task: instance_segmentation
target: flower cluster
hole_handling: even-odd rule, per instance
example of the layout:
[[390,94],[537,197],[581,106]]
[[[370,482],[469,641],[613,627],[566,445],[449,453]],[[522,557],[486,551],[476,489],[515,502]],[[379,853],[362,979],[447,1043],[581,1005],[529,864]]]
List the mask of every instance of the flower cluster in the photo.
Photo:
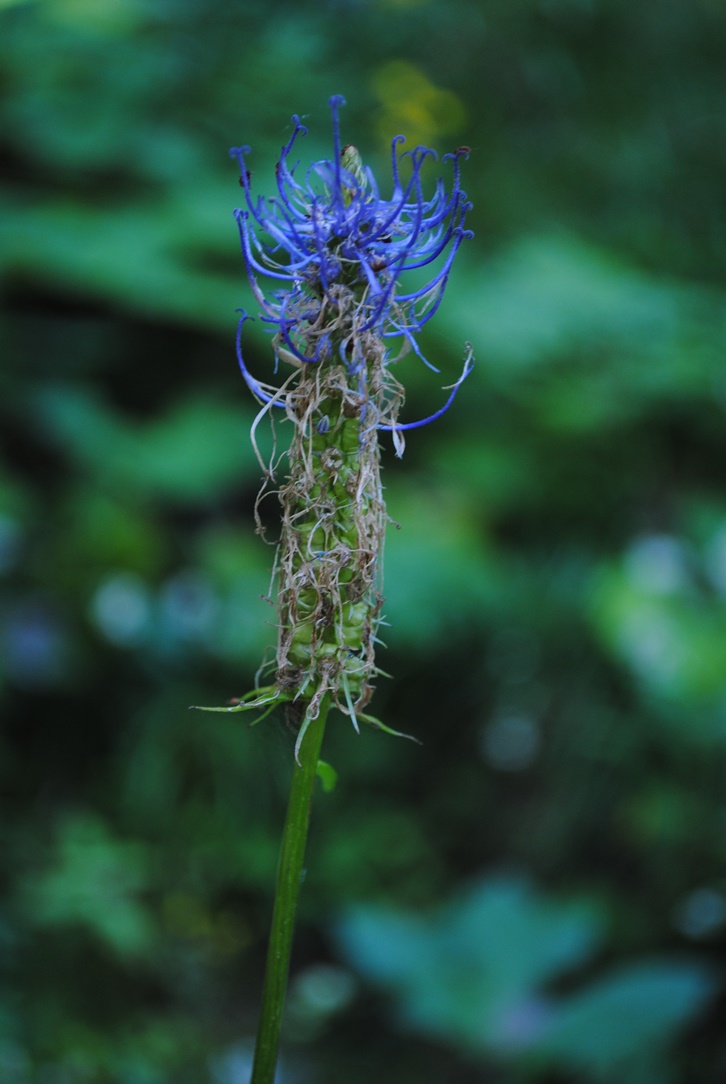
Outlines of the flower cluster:
[[[391,431],[398,455],[403,452],[403,431],[429,422],[448,408],[471,367],[471,349],[446,404],[428,419],[402,424],[397,420],[405,394],[390,365],[410,350],[423,357],[415,336],[438,309],[459,244],[470,235],[463,225],[470,204],[460,184],[459,165],[467,147],[444,157],[454,163],[451,191],[439,180],[430,199],[423,196],[422,167],[435,152],[420,147],[400,153],[401,135],[392,144],[393,193],[382,199],[372,172],[364,167],[354,146],[340,146],[339,111],[344,99],[332,97],[334,157],[311,165],[300,183],[291,156],[299,136],[306,132],[298,117],[277,167],[277,197],[253,198],[245,146],[230,151],[238,159],[246,207],[235,212],[251,288],[272,334],[276,361],[291,365],[293,372],[277,387],[252,377],[240,349],[245,312],[239,323],[237,350],[242,374],[262,406],[258,419],[275,406],[292,425],[285,478],[274,486],[283,512],[277,559],[278,638],[274,682],[242,698],[233,711],[287,704],[289,720],[298,727],[298,751],[306,728],[328,698],[357,725],[359,719],[387,729],[364,711],[372,694],[371,678],[377,673],[374,654],[381,609],[380,576],[386,513],[380,476],[379,430]],[[402,276],[430,266],[428,282],[407,292]],[[277,283],[267,293],[259,286],[258,275]],[[265,464],[264,492],[276,469]]]
[[[371,170],[363,166],[355,147],[340,144],[339,110],[344,98],[335,96],[329,100],[333,118],[334,157],[309,166],[302,184],[294,176],[298,164],[289,162],[299,136],[308,133],[297,116],[293,116],[293,131],[276,168],[277,198],[253,197],[247,165],[248,147],[233,148],[229,153],[238,160],[247,207],[235,211],[250,284],[265,321],[273,330],[276,356],[294,364],[317,363],[329,358],[334,348],[349,371],[364,367],[359,346],[361,336],[371,333],[386,344],[386,366],[411,349],[424,360],[415,336],[438,309],[461,240],[473,235],[463,227],[470,203],[460,184],[459,160],[470,152],[465,146],[443,157],[453,163],[453,182],[449,193],[440,178],[430,199],[424,198],[421,167],[436,152],[420,146],[409,152],[398,151],[406,137],[396,135],[391,146],[393,189],[390,199],[382,198]],[[355,296],[355,320],[349,320],[348,335],[335,334],[342,329],[330,316],[330,307],[340,306],[341,293]],[[407,293],[400,282],[404,274],[435,263],[443,256],[430,280]],[[267,403],[276,395],[253,378],[244,361],[238,335],[238,358],[245,380],[258,398]],[[428,420],[398,425],[379,421],[379,428],[400,431],[422,425],[443,413],[453,401],[459,381],[446,405]],[[285,285],[266,294],[257,281],[258,274]],[[410,159],[409,178],[402,180],[402,159]],[[398,338],[401,344],[395,356],[387,344]],[[462,379],[469,373],[471,359],[467,359]],[[239,330],[248,316],[243,312]]]

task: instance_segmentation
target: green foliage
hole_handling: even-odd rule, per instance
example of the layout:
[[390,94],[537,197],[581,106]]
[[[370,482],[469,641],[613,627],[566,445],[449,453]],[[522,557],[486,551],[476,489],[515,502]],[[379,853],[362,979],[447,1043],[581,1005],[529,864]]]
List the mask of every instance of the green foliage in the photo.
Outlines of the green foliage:
[[713,982],[708,972],[699,964],[674,960],[650,960],[646,962],[623,966],[574,994],[562,999],[535,1045],[536,1054],[549,1061],[567,1065],[605,1079],[635,1063],[640,1076],[648,1062],[656,1069],[664,1063],[663,1048],[672,1042],[675,1033],[691,1022],[713,992]]
[[[213,500],[246,480],[239,467],[240,460],[246,460],[247,478],[254,483],[257,476],[256,464],[247,453],[249,445],[244,422],[249,410],[198,396],[174,403],[168,413],[144,426],[128,422],[90,395],[64,388],[43,388],[32,398],[31,408],[34,426],[49,440],[60,446],[75,468],[90,473],[101,484],[113,492],[130,493],[134,498],[191,504]],[[217,436],[213,442],[207,439],[211,431]],[[104,455],[99,458],[98,448],[104,448]]]
[[319,759],[317,767],[317,775],[320,779],[323,790],[327,793],[333,792],[338,780],[338,774],[330,764]]
[[394,996],[406,1027],[455,1042],[476,1054],[519,1062],[533,1073],[545,1066],[565,1066],[587,1074],[588,1079],[613,1079],[609,1074],[641,1072],[645,1064],[660,1066],[663,1049],[700,1010],[714,991],[713,978],[702,964],[693,961],[655,960],[622,966],[561,996],[544,993],[542,988],[564,973],[587,963],[602,943],[602,922],[592,904],[547,900],[521,880],[502,877],[483,881],[463,893],[441,913],[427,918],[391,909],[358,908],[343,917],[337,933],[344,953],[369,980],[384,985]]
[[140,843],[124,844],[110,838],[102,822],[88,817],[69,817],[61,826],[57,849],[48,867],[29,876],[20,886],[22,907],[32,923],[41,926],[84,925],[122,958],[139,956],[148,950],[154,939],[153,923],[137,897],[149,884],[148,856]]
[[368,977],[397,989],[404,1018],[425,1033],[448,1034],[476,1047],[496,1044],[502,1016],[551,977],[586,960],[598,939],[598,920],[592,909],[574,903],[559,907],[541,901],[524,883],[503,878],[482,882],[448,906],[445,912],[427,920],[410,914],[365,908],[353,912],[343,919],[338,935],[346,953]]

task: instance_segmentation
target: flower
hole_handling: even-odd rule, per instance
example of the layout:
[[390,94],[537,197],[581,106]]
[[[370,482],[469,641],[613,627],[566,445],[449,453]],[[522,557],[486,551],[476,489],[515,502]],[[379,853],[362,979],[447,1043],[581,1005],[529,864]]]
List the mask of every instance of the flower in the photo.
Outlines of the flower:
[[[404,451],[403,431],[429,422],[447,410],[471,367],[471,347],[446,404],[427,419],[402,424],[397,420],[405,392],[391,371],[391,363],[412,350],[426,362],[415,336],[438,309],[458,247],[471,234],[463,225],[470,204],[460,184],[459,162],[469,151],[463,147],[444,158],[453,162],[453,183],[449,192],[440,179],[429,199],[423,195],[422,166],[435,152],[422,147],[400,153],[401,135],[392,140],[392,197],[382,198],[372,172],[363,166],[355,147],[340,145],[339,112],[343,98],[330,98],[333,121],[334,157],[310,165],[301,184],[291,157],[298,138],[306,132],[298,117],[277,166],[277,196],[253,198],[245,146],[229,152],[238,160],[246,207],[235,212],[250,284],[272,335],[276,361],[292,365],[292,372],[278,387],[255,380],[244,362],[240,337],[248,314],[241,312],[236,349],[242,373],[262,408],[252,428],[273,406],[282,409],[292,428],[288,450],[267,465],[258,504],[272,482],[281,507],[281,527],[274,572],[278,614],[276,658],[259,671],[274,667],[274,680],[225,710],[241,711],[287,705],[289,722],[297,729],[296,756],[308,725],[330,701],[358,727],[359,719],[387,731],[388,727],[366,712],[378,673],[374,655],[383,602],[381,587],[383,546],[387,517],[381,481],[379,431],[390,430],[398,456]],[[428,281],[411,289],[404,284],[405,274],[431,268]],[[284,461],[285,477],[276,481],[274,471]],[[258,276],[275,284],[265,293]]]
[[[438,309],[458,246],[473,233],[464,228],[465,216],[471,205],[460,183],[459,159],[469,157],[465,146],[443,157],[453,163],[453,183],[449,193],[440,179],[430,199],[423,195],[422,167],[427,158],[437,158],[434,151],[420,146],[409,152],[399,152],[404,136],[395,136],[391,147],[393,186],[391,198],[382,198],[371,170],[363,166],[355,147],[340,145],[339,110],[345,99],[337,95],[329,99],[333,120],[334,158],[313,163],[301,184],[294,176],[298,165],[290,160],[299,136],[308,134],[297,115],[293,117],[293,131],[276,168],[278,196],[268,199],[253,196],[247,162],[249,147],[232,148],[230,154],[238,160],[246,207],[235,212],[251,288],[274,337],[276,357],[295,365],[317,364],[337,353],[350,373],[365,369],[361,341],[372,336],[385,343],[385,365],[412,350],[426,363],[415,336]],[[285,406],[278,390],[259,383],[249,372],[242,357],[241,330],[248,314],[241,313],[238,358],[244,378],[259,401]],[[471,351],[446,406],[421,422],[401,424],[383,414],[376,421],[377,428],[398,431],[428,423],[447,409],[471,366]],[[405,274],[433,264],[433,274],[425,284],[407,292],[401,280]],[[267,293],[259,286],[258,275],[284,285]],[[388,341],[399,339],[399,352],[393,356]],[[408,179],[403,179],[403,159],[409,159]]]

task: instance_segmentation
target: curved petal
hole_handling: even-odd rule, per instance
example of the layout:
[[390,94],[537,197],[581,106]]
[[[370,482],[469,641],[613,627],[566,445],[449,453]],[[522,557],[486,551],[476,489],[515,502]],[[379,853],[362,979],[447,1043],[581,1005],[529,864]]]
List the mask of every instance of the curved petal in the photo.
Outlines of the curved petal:
[[451,392],[445,404],[438,410],[426,418],[412,422],[392,425],[383,424],[378,426],[379,431],[386,431],[395,433],[420,428],[436,420],[448,411],[455,399],[459,389],[464,381],[473,369],[473,352],[471,347],[468,343],[468,351],[463,371],[456,383],[451,386]]

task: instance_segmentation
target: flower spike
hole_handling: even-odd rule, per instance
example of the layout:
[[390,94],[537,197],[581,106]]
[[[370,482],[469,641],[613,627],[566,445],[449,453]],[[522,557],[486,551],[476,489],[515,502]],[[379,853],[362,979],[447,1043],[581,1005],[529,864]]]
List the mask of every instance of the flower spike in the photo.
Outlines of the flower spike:
[[[276,195],[270,199],[253,195],[248,164],[251,149],[243,145],[230,151],[239,166],[244,205],[235,212],[248,279],[266,329],[271,333],[276,365],[291,366],[274,385],[254,377],[243,357],[242,332],[249,315],[241,310],[237,336],[237,356],[243,378],[260,405],[251,436],[267,485],[277,493],[283,513],[277,560],[278,641],[274,683],[242,699],[238,711],[284,703],[297,733],[296,758],[310,724],[330,700],[358,726],[358,719],[382,727],[366,710],[377,669],[373,655],[381,618],[381,556],[387,518],[380,476],[379,433],[389,431],[398,457],[404,452],[404,433],[432,423],[450,408],[473,363],[469,344],[462,371],[443,406],[423,420],[398,422],[405,392],[392,371],[394,363],[411,352],[436,372],[418,342],[420,331],[439,309],[459,245],[472,235],[464,223],[471,205],[460,183],[460,161],[469,154],[465,147],[443,157],[453,176],[448,188],[440,178],[426,195],[423,170],[437,153],[421,145],[404,151],[402,134],[391,141],[392,190],[389,199],[382,196],[372,171],[364,165],[355,147],[341,143],[340,114],[345,100],[339,94],[330,98],[334,154],[299,173],[297,145],[308,132],[297,115],[276,167]],[[275,454],[266,467],[255,442],[255,429],[263,417],[274,413],[293,425],[286,479],[274,482]],[[407,273],[418,273],[417,284],[405,285]]]

